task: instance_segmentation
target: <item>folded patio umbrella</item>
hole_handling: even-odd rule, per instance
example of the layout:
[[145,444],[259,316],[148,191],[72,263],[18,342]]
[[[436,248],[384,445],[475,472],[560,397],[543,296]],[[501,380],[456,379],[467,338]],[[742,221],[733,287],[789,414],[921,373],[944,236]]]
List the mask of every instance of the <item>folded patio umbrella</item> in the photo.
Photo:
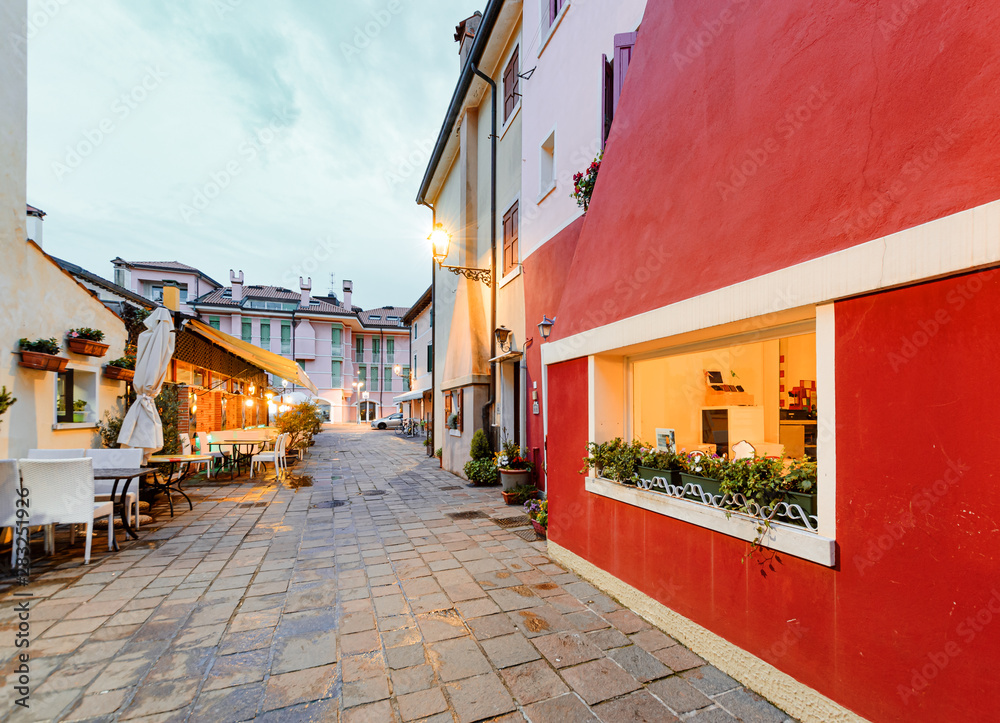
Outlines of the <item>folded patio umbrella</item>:
[[168,372],[175,345],[171,315],[165,308],[159,307],[144,322],[147,330],[139,335],[134,379],[133,383],[137,398],[128,411],[122,423],[118,441],[123,446],[144,449],[146,459],[155,451],[162,449],[164,443],[162,425],[154,400],[161,390]]

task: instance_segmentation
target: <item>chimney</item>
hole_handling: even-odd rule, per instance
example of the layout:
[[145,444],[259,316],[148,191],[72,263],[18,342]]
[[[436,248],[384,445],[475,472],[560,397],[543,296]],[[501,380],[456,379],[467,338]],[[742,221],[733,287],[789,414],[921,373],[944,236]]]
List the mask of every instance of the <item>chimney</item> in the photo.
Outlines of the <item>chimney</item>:
[[460,65],[460,69],[464,68],[477,31],[482,20],[482,15],[478,10],[475,14],[464,20],[457,26],[454,38],[459,44]]
[[231,297],[234,302],[240,302],[242,299],[242,290],[244,279],[244,273],[240,269],[238,276],[231,268],[230,272],[231,292]]
[[180,303],[179,291],[179,287],[175,281],[168,280],[164,280],[163,285],[163,306],[174,312],[178,312]]
[[311,299],[310,293],[312,288],[311,277],[309,277],[304,283],[301,276],[299,282],[301,294],[300,306],[306,307],[309,306]]
[[343,305],[349,312],[352,308],[352,302],[353,282],[349,280],[345,280],[343,286],[343,292],[344,296],[343,301]]

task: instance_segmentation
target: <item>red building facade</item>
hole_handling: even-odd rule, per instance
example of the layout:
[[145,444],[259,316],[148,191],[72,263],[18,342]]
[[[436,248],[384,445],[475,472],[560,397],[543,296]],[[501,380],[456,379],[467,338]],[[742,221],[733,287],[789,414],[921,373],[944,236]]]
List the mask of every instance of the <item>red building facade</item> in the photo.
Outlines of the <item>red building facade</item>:
[[[650,2],[641,27],[590,211],[524,261],[527,318],[557,317],[549,342],[528,350],[529,383],[537,381],[546,415],[529,419],[529,445],[545,448],[552,553],[663,623],[686,644],[804,720],[994,720],[1000,696],[987,678],[1000,660],[1000,587],[993,413],[996,392],[982,371],[1000,348],[994,313],[1000,293],[1000,203],[996,31],[1000,8],[992,4],[793,2],[777,7],[751,1]],[[736,522],[580,474],[586,443],[619,437],[648,439],[654,427],[675,427],[680,447],[689,421],[714,404],[684,375],[715,367],[739,380],[760,409],[745,427],[763,444],[788,444],[788,396],[793,388],[817,389],[816,453],[820,473],[817,531],[779,530],[766,541],[772,553],[747,560],[747,530]]]

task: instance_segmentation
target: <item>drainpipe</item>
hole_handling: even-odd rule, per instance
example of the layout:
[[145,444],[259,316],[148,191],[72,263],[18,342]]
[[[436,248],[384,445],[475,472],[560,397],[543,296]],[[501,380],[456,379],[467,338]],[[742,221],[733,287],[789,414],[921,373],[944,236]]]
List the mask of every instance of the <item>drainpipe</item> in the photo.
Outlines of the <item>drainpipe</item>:
[[[384,329],[380,329],[380,355],[382,362],[380,363],[378,371],[382,374],[382,378],[380,386],[380,394],[379,399],[380,415],[383,411],[384,403],[384,378],[385,380],[384,370],[385,362],[387,362],[387,355],[385,347],[384,333]],[[386,314],[383,310],[383,316]]]
[[[490,359],[496,358],[496,340],[494,332],[496,325],[497,279],[496,266],[496,232],[497,208],[496,197],[497,175],[497,86],[491,77],[481,72],[477,65],[471,64],[473,72],[487,83],[491,89],[491,225],[490,229],[491,247],[490,267],[491,271],[491,324],[489,330],[491,352]],[[490,421],[490,412],[496,401],[496,362],[490,362],[490,397],[483,406],[482,413],[484,431],[491,429]]]
[[[436,409],[436,354],[437,350],[436,341],[436,330],[437,326],[436,319],[436,271],[437,265],[432,255],[431,316],[432,323],[431,358],[431,374],[432,378],[431,395],[431,419],[429,433],[431,444],[427,446],[428,456],[435,456],[434,441],[435,437]],[[432,210],[432,229],[436,227],[436,209],[430,204],[422,200],[418,202]]]

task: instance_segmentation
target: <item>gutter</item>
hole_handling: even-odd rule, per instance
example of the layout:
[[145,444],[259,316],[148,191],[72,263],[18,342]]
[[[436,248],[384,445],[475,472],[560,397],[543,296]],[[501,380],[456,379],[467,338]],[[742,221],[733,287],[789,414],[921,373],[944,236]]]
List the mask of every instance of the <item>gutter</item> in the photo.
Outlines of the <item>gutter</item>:
[[431,157],[421,183],[416,199],[417,204],[426,205],[426,195],[432,180],[459,115],[475,75],[475,69],[481,59],[503,6],[505,0],[489,0],[483,14],[483,18],[478,29],[449,106],[448,111],[434,147]]
[[[490,266],[491,270],[491,324],[489,333],[490,337],[490,398],[483,404],[482,415],[484,430],[490,429],[490,412],[494,407],[497,399],[496,356],[496,336],[494,332],[496,328],[497,284],[496,252],[497,248],[497,140],[497,87],[492,78],[480,71],[475,62],[469,64],[474,73],[488,84],[491,90],[491,179],[490,200],[491,226],[490,230],[491,248]],[[496,447],[500,448],[500,440],[496,440]]]

